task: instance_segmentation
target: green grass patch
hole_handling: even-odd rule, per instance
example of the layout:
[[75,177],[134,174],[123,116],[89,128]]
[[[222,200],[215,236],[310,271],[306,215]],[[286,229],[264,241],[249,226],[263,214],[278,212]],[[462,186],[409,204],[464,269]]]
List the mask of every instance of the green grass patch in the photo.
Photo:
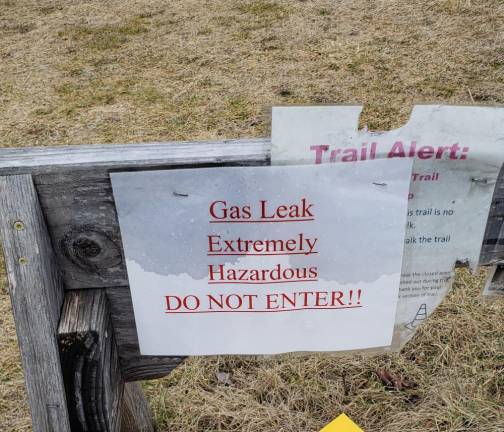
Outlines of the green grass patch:
[[165,101],[165,96],[159,91],[157,87],[150,85],[149,85],[138,88],[133,89],[130,94],[139,102],[148,103],[150,104],[155,103],[160,103]]
[[227,110],[226,116],[229,118],[242,121],[251,118],[253,114],[252,105],[249,101],[244,98],[240,97],[233,97],[227,101],[226,106]]
[[[110,84],[95,80],[84,84],[71,82],[64,83],[56,87],[56,92],[60,97],[63,102],[61,106],[62,111],[68,116],[75,114],[78,110],[90,108],[96,106],[100,106],[112,104],[118,96],[128,88],[128,83],[116,83]],[[123,89],[121,92],[121,86]]]
[[237,7],[238,11],[245,14],[254,15],[260,18],[280,19],[285,17],[289,14],[289,9],[283,5],[280,4],[273,1],[265,0],[257,0],[253,1],[250,1],[243,3]]
[[148,32],[148,29],[140,18],[136,18],[122,24],[108,24],[100,26],[76,26],[60,31],[57,35],[64,39],[71,39],[89,49],[98,51],[114,49],[118,48],[128,41],[129,37],[136,36]]

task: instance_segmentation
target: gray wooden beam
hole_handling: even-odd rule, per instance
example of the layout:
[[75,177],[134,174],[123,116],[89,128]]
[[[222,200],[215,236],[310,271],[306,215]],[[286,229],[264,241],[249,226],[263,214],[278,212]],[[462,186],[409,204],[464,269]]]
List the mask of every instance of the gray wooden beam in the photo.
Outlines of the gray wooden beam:
[[[74,288],[127,285],[125,266],[119,263],[122,259],[118,228],[110,223],[117,221],[107,173],[112,171],[133,169],[137,170],[191,167],[210,165],[264,165],[269,163],[271,147],[270,139],[243,139],[218,141],[93,145],[0,149],[0,175],[33,173],[50,226],[66,250],[57,251],[58,261],[62,266],[68,288]],[[480,265],[487,265],[504,261],[504,172],[501,171],[490,213],[485,237],[482,247]],[[90,216],[89,222],[85,223],[86,216]],[[63,214],[63,220],[57,220]],[[74,261],[72,266],[67,261]]]
[[140,384],[135,382],[130,382],[125,384],[122,416],[121,425],[121,432],[152,432],[156,429],[152,418],[150,415],[150,409]]
[[114,201],[108,171],[80,171],[76,173],[65,173],[53,175],[39,175],[34,179],[50,232],[54,242],[57,259],[64,278],[66,289],[94,288],[129,285],[122,250],[122,244]]
[[[140,387],[126,387],[120,370],[119,361],[105,290],[101,289],[67,291],[58,330],[61,358],[72,431],[115,432],[122,430],[134,432],[152,431],[153,423],[149,408]],[[126,423],[121,426],[121,418]],[[130,406],[134,402],[136,406]]]
[[60,364],[56,333],[63,296],[63,285],[54,258],[51,244],[31,175],[0,177],[0,226],[15,324],[22,360],[28,396],[35,432],[66,432],[70,430],[62,373]]
[[49,149],[47,156],[43,148],[24,152],[22,148],[0,153],[0,171],[13,172],[23,171],[36,172],[34,179],[55,246],[58,262],[62,271],[67,289],[76,289],[92,287],[111,287],[129,285],[122,252],[122,244],[109,176],[109,172],[120,169],[138,169],[187,167],[217,165],[263,165],[268,163],[269,153],[269,143],[265,140],[239,140],[233,141],[190,143],[178,143],[94,146],[81,146]]
[[480,265],[490,265],[504,261],[504,166],[500,169],[499,178],[495,187],[486,227],[485,233],[480,256]]
[[104,290],[74,290],[66,294],[58,331],[60,354],[72,432],[103,431],[119,432],[120,428],[120,417],[124,386],[118,363],[118,358],[108,312]]
[[133,381],[159,378],[168,374],[184,360],[184,357],[145,356],[140,354],[138,339],[130,290],[129,287],[116,287],[106,289],[109,302],[112,321],[119,354],[122,373],[125,381]]
[[140,169],[209,164],[256,164],[268,161],[271,144],[269,139],[243,139],[239,140],[204,141],[198,142],[179,142],[95,145],[20,148],[4,149],[0,150],[0,175],[25,174],[48,174],[83,170]]

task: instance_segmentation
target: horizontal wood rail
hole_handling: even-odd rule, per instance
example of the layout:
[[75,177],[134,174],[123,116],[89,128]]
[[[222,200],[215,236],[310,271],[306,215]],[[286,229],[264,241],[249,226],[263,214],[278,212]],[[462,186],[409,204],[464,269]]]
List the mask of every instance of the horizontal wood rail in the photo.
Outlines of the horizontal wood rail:
[[[140,356],[119,227],[109,176],[110,172],[121,170],[161,169],[232,165],[269,165],[271,143],[269,139],[245,139],[200,142],[176,142],[115,145],[93,145],[5,149],[0,152],[0,175],[31,174],[34,182],[53,245],[57,263],[63,277],[65,289],[106,288],[122,371],[126,381],[159,377],[166,374],[182,361],[180,357],[170,358]],[[480,264],[485,265],[504,261],[504,172],[502,171],[496,187],[482,248]]]

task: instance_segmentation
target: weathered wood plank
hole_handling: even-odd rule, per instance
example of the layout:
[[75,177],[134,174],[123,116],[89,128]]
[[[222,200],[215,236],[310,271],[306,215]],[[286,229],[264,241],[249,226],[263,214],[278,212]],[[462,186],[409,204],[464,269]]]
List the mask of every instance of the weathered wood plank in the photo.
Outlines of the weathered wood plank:
[[[55,247],[56,256],[68,289],[92,287],[103,287],[126,286],[128,282],[122,251],[122,244],[108,171],[82,171],[67,173],[39,175],[35,177],[35,182]],[[494,196],[494,203],[490,211],[480,263],[483,265],[504,260],[504,218],[501,212],[504,199]],[[504,173],[500,182],[504,180]]]
[[68,289],[78,288],[119,286],[128,284],[114,202],[108,172],[119,169],[140,169],[227,164],[255,165],[268,163],[269,141],[259,139],[193,143],[153,143],[122,145],[111,145],[2,149],[0,153],[0,173],[12,174],[26,172],[37,174],[34,178],[54,244],[58,262]]
[[[206,142],[185,142],[79,146],[3,149],[0,153],[0,174],[33,173],[48,220],[51,232],[58,241],[57,256],[65,276],[67,288],[76,288],[127,285],[126,271],[123,264],[116,217],[108,176],[109,171],[129,169],[155,169],[212,165],[259,165],[268,163],[271,144],[269,139],[252,139],[248,140],[230,140]],[[480,264],[484,265],[504,260],[504,218],[504,173],[502,172],[496,188],[492,208],[490,213],[488,233],[483,244]]]
[[55,247],[56,256],[64,278],[67,289],[82,288],[93,288],[128,285],[128,281],[122,253],[122,244],[109,175],[106,171],[94,172],[82,171],[78,173],[67,173],[36,176],[35,181],[46,219]]
[[115,169],[142,169],[205,164],[227,164],[231,163],[242,164],[265,162],[269,157],[271,144],[269,139],[243,139],[239,140],[205,141],[199,142],[178,142],[102,145],[91,145],[2,149],[0,153],[0,175],[7,175],[28,173],[33,174],[42,174],[66,172],[74,172],[80,169],[97,171]]
[[[150,149],[146,156],[128,165],[123,165],[131,162],[109,161],[109,166],[101,165],[102,168],[84,169],[85,161],[76,170],[74,165],[59,165],[61,172],[55,172],[53,166],[49,174],[45,173],[34,176],[36,185],[56,250],[57,259],[64,277],[66,288],[71,289],[123,286],[128,284],[127,275],[122,252],[122,244],[109,176],[109,172],[121,167],[142,169],[151,168],[181,167],[190,162],[190,166],[229,165],[259,165],[267,163],[268,154],[264,141],[235,141],[226,143],[229,147],[226,154],[222,147],[223,143],[212,143],[217,149],[208,148],[209,143],[201,143],[201,153],[195,156],[196,148],[200,149],[200,144],[186,143],[182,146],[157,144],[155,148],[161,147],[160,156],[166,155],[167,151],[164,147],[175,148],[172,159],[177,166],[165,165],[170,163],[161,157],[155,161]],[[175,150],[183,146],[187,157],[179,157]],[[138,145],[132,145],[134,154],[139,155]],[[248,149],[248,156],[243,157],[244,149]],[[36,169],[31,166],[23,169]],[[0,157],[0,168],[2,165],[2,157]],[[112,153],[121,158],[121,154]],[[97,147],[106,154],[102,147]],[[263,151],[259,155],[258,148]],[[187,154],[193,155],[191,160]],[[89,153],[84,151],[84,157]],[[107,149],[114,146],[105,146]]]
[[116,287],[107,289],[106,291],[109,302],[113,326],[120,359],[121,368],[123,376],[126,381],[132,381],[159,378],[168,374],[183,361],[184,357],[169,357],[141,356],[139,348],[138,339],[131,296],[129,287]]
[[121,404],[123,399],[124,383],[120,372],[118,358],[107,306],[106,296],[104,290],[89,290],[81,291],[77,290],[66,293],[58,331],[61,362],[72,431],[120,431]]
[[498,180],[494,190],[491,208],[490,209],[480,256],[480,265],[492,265],[492,264],[504,261],[504,165],[500,171]]
[[125,383],[121,428],[121,432],[152,432],[156,429],[152,418],[150,415],[150,408],[141,387],[139,383],[133,382]]
[[56,334],[63,296],[63,285],[57,269],[49,236],[39,204],[38,198],[30,175],[0,177],[0,224],[14,317],[21,354],[28,396],[35,432],[65,432],[70,430],[62,373],[60,363]]
[[[111,432],[125,430],[138,432],[152,430],[152,419],[148,405],[139,387],[126,388],[120,369],[114,333],[111,322],[106,292],[102,289],[70,290],[66,295],[58,331],[60,351],[72,431],[98,431]],[[125,425],[121,426],[121,419],[125,420]],[[130,406],[134,402],[137,406]]]

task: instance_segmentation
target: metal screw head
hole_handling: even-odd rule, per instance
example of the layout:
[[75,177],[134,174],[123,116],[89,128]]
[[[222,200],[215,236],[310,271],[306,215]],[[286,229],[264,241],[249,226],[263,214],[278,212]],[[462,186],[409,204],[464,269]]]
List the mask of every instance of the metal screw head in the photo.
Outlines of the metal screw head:
[[25,226],[24,226],[23,222],[19,221],[15,221],[17,222],[14,222],[14,228],[17,232],[18,231],[24,230]]
[[20,257],[18,260],[18,262],[20,265],[24,265],[28,264],[28,258],[24,257]]

